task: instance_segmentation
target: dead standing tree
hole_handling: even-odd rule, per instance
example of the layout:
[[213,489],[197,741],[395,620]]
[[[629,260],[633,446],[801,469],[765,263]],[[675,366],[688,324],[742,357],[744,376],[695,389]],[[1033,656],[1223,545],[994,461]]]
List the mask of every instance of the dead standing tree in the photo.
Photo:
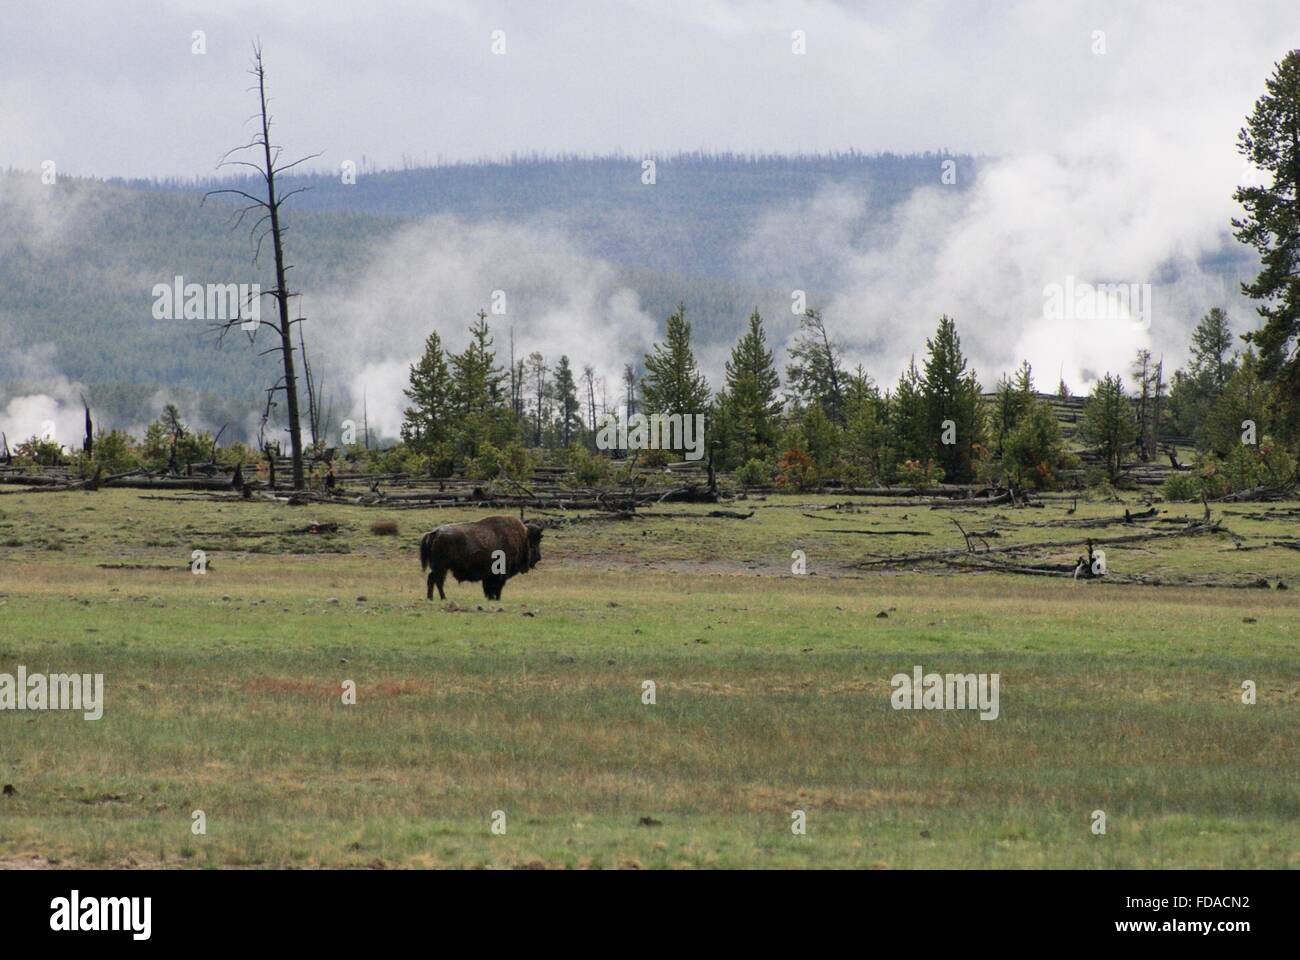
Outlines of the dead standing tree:
[[[281,148],[272,143],[270,133],[272,121],[267,109],[266,74],[260,43],[253,47],[253,65],[249,72],[255,79],[260,111],[249,119],[258,121],[258,131],[250,142],[226,152],[218,166],[247,166],[257,171],[266,189],[265,199],[234,187],[210,191],[204,196],[231,194],[250,201],[249,205],[240,210],[235,221],[236,228],[250,212],[261,211],[261,215],[251,229],[254,245],[253,263],[257,262],[264,239],[271,237],[275,263],[275,287],[256,296],[273,296],[277,304],[279,345],[263,353],[281,352],[284,375],[281,386],[286,396],[286,408],[291,446],[294,490],[304,489],[306,485],[292,326],[304,319],[290,320],[289,300],[294,296],[287,288],[286,275],[291,266],[286,266],[283,239],[285,231],[280,217],[281,206],[292,196],[307,189],[303,187],[292,190],[283,196],[277,195],[276,176],[302,163],[320,156],[316,153],[284,165],[278,165]],[[254,150],[262,155],[256,162],[230,158],[244,150]],[[234,326],[246,323],[246,318],[237,317],[221,323],[221,337]]]

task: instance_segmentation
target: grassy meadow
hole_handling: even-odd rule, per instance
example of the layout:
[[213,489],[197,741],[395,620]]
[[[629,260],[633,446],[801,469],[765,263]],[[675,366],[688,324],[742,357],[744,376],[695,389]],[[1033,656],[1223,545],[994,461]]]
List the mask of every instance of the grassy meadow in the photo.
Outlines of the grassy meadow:
[[[0,494],[0,671],[103,673],[104,718],[88,722],[78,713],[0,711],[0,831],[0,866],[529,867],[1300,867],[1300,552],[1273,544],[1300,532],[1279,515],[1297,504],[1215,506],[1229,532],[1105,547],[1112,573],[1263,584],[1254,588],[1135,585],[923,567],[862,568],[864,557],[962,547],[957,528],[1000,531],[993,543],[1062,542],[1046,555],[1069,561],[1083,551],[1066,541],[1131,532],[1126,526],[1082,530],[1048,523],[1123,513],[1123,504],[1055,501],[1043,509],[934,510],[909,501],[834,511],[837,497],[789,495],[727,505],[750,519],[707,518],[708,506],[664,505],[633,521],[567,523],[546,531],[540,568],[507,584],[502,602],[486,602],[478,585],[448,583],[448,602],[426,602],[415,547],[424,530],[490,511],[384,509],[116,491]],[[1000,718],[984,722],[972,711],[896,711],[890,707],[890,677],[920,664],[926,671],[1000,674]],[[1168,517],[1200,518],[1201,505],[1160,505]],[[396,520],[398,536],[372,534],[375,520]],[[191,573],[192,551],[206,551],[207,573]],[[794,550],[806,556],[807,576],[791,574]],[[1091,831],[1094,810],[1106,812],[1106,834]],[[1242,682],[1255,683],[1257,703],[1242,703]],[[795,810],[806,813],[806,834],[791,831]],[[504,812],[505,833],[493,833],[493,811]],[[655,682],[655,703],[643,703],[644,682]],[[190,828],[201,809],[207,833]]]

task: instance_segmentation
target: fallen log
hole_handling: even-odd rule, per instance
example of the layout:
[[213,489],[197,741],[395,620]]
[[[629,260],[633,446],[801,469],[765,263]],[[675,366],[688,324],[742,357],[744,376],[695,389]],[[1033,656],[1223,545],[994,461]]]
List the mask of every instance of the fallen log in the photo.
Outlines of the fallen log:
[[[1002,505],[1016,502],[1009,492],[994,497],[959,499],[953,499],[949,501],[938,501],[931,504],[931,509],[949,509],[965,507],[972,507]],[[1025,505],[1030,505],[1027,500]]]
[[231,479],[227,477],[218,478],[188,477],[141,477],[131,476],[120,479],[110,479],[101,482],[100,488],[131,489],[217,490],[233,490]]
[[[1130,575],[1112,572],[1103,577],[1079,578],[1077,582],[1134,586],[1163,587],[1195,587],[1241,589],[1270,589],[1270,584],[1265,578],[1254,577],[1224,580],[1207,576],[1170,579],[1144,574]],[[985,563],[967,557],[952,559],[944,562],[946,566],[967,571],[979,570],[988,572],[1073,579],[1074,565],[1017,565],[991,562]],[[1286,589],[1284,582],[1280,581],[1277,589]]]
[[817,528],[813,532],[824,532],[838,534],[848,534],[890,536],[931,536],[931,532],[910,530],[877,530],[830,528]]
[[669,519],[684,519],[693,520],[709,518],[747,520],[757,512],[741,513],[734,511],[716,510],[703,513],[673,512],[648,512],[644,511],[622,511],[572,516],[545,514],[543,516],[559,525],[594,522]]
[[[1062,527],[1083,528],[1102,527],[1120,524],[1132,524],[1140,520],[1149,520],[1157,517],[1160,511],[1153,507],[1145,511],[1133,512],[1126,510],[1124,516],[1097,518],[1060,519],[1050,520],[1028,525],[1036,527]],[[1176,519],[1169,522],[1182,522]]]
[[1294,490],[1294,485],[1287,487],[1281,487],[1262,485],[1248,490],[1235,492],[1217,499],[1216,502],[1276,501],[1286,499]]
[[0,484],[20,485],[34,487],[55,487],[64,486],[77,481],[67,476],[57,476],[41,474],[6,474],[0,477]]
[[855,566],[862,568],[884,565],[919,563],[965,556],[983,556],[991,554],[1009,554],[1039,550],[1057,550],[1087,545],[1105,545],[1138,542],[1165,538],[1230,532],[1217,521],[1211,524],[1197,523],[1183,529],[1172,531],[1156,531],[1112,537],[1040,542],[992,547],[983,551],[975,552],[964,549],[957,549],[916,554],[873,558],[858,562]]

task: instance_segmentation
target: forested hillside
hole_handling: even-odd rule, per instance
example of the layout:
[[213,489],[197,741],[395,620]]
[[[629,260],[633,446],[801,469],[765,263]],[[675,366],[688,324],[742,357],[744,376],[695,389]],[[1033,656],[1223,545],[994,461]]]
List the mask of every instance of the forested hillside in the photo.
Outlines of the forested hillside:
[[[937,184],[945,153],[905,156],[850,154],[804,157],[675,156],[656,159],[653,184],[644,183],[640,157],[564,158],[376,171],[360,160],[354,184],[337,175],[283,176],[282,196],[304,187],[286,206],[292,287],[317,301],[351,287],[364,265],[383,255],[383,243],[402,227],[430,216],[450,216],[462,223],[538,226],[562,237],[578,252],[613,265],[616,282],[638,293],[641,308],[660,325],[684,301],[698,347],[724,349],[736,339],[754,305],[760,307],[778,335],[790,332],[789,290],[744,255],[744,242],[764,214],[807,201],[831,184],[862,200],[857,230],[886,223],[890,211],[920,186]],[[245,344],[237,330],[219,349],[212,325],[199,321],[153,319],[153,286],[179,275],[201,282],[257,282],[270,289],[269,255],[254,268],[247,223],[235,227],[237,208],[227,196],[202,201],[212,188],[246,185],[237,180],[198,182],[97,182],[63,177],[48,187],[34,175],[0,174],[0,410],[13,396],[49,392],[49,381],[62,377],[86,393],[104,426],[138,426],[157,417],[166,398],[177,401],[189,418],[214,427],[231,423],[229,438],[247,438],[276,374],[276,360]],[[436,302],[418,322],[463,331],[468,316],[440,316]],[[963,172],[954,189],[967,189],[980,168],[977,158],[956,157]],[[342,373],[325,368],[316,373],[337,390]],[[1232,273],[1240,264],[1227,261],[1207,268]],[[323,332],[319,326],[308,328],[308,347]],[[631,355],[612,359],[618,364],[641,361]],[[809,289],[812,302],[828,291]]]
[[[293,200],[298,210],[366,212],[408,219],[447,213],[472,222],[517,222],[541,219],[565,229],[589,254],[625,265],[673,274],[747,281],[755,279],[732,255],[740,232],[765,212],[810,197],[829,182],[859,190],[872,217],[884,212],[920,187],[938,184],[944,154],[907,155],[846,153],[831,156],[779,157],[685,155],[654,159],[654,185],[643,183],[643,159],[631,157],[567,158],[519,158],[510,163],[483,163],[370,172],[359,166],[354,183],[344,183],[342,175],[285,176],[283,190],[311,188]],[[136,183],[130,185],[197,195],[213,183]],[[977,161],[969,156],[954,157],[964,173],[954,186],[964,190],[976,173]]]
[[[940,157],[845,154],[832,157],[760,158],[686,156],[656,160],[655,185],[642,184],[642,161],[632,158],[538,159],[381,172],[361,167],[353,185],[333,176],[284,177],[283,193],[309,186],[287,204],[293,288],[309,292],[346,287],[350,273],[405,221],[443,213],[471,223],[536,223],[560,230],[579,250],[617,265],[622,283],[638,292],[644,309],[662,322],[680,300],[689,304],[697,338],[702,344],[730,342],[756,302],[770,309],[789,293],[772,294],[732,256],[747,227],[766,209],[809,197],[828,182],[860,187],[877,215],[924,183],[935,183]],[[95,182],[64,178],[47,187],[35,175],[0,174],[0,325],[0,410],[11,396],[43,391],[56,373],[84,386],[106,424],[125,426],[150,420],[160,411],[159,387],[194,416],[214,425],[230,421],[236,436],[246,436],[246,424],[260,407],[276,366],[232,337],[218,350],[214,331],[203,322],[153,320],[151,287],[179,275],[202,282],[258,282],[269,289],[268,256],[255,268],[246,226],[233,227],[234,206],[225,197],[202,202],[205,191],[238,182]],[[458,328],[466,318],[446,318]]]

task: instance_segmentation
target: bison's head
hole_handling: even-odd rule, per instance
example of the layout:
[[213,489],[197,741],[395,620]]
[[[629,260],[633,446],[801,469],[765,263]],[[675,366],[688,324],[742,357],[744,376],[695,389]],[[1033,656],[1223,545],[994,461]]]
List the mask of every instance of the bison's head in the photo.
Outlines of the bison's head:
[[529,568],[536,566],[542,558],[540,547],[540,542],[543,531],[543,524],[539,521],[528,521],[525,525],[527,530],[528,538]]

